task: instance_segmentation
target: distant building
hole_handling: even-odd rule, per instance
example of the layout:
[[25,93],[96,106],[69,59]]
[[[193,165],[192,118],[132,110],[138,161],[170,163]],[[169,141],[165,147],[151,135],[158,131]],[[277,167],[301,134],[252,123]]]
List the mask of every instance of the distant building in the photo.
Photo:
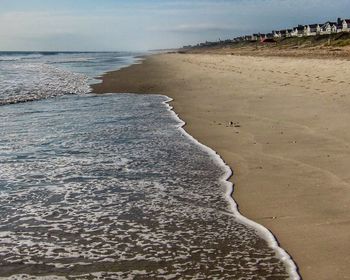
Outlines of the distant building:
[[273,30],[272,33],[274,38],[281,38],[282,37],[280,31],[277,31]]
[[304,31],[305,27],[302,25],[298,25],[298,26],[293,28],[293,30],[291,34],[292,37],[300,37],[304,36]]
[[337,23],[335,22],[326,22],[321,28],[321,33],[322,35],[329,34],[337,33],[338,28],[337,27]]
[[286,37],[292,37],[292,35],[293,29],[287,29],[286,32]]
[[321,32],[321,24],[309,24],[311,25],[306,25],[304,28],[304,35],[309,36],[315,36],[320,34]]
[[233,39],[235,40],[233,41],[237,42],[241,42],[245,39],[242,37],[237,37]]
[[[350,32],[350,19],[344,19],[338,18],[337,22],[333,22],[329,21],[323,24],[319,24],[299,25],[291,29],[274,30],[270,33],[265,34],[263,33],[255,33],[251,35],[247,35],[239,37],[237,37],[232,40],[227,40],[222,42],[229,44],[231,42],[256,41],[265,42],[265,40],[269,39],[268,42],[275,42],[274,39],[294,37],[313,36],[320,35],[324,35],[337,33],[344,32]],[[206,41],[206,43],[200,45],[205,45],[209,43]]]
[[279,32],[281,36],[281,38],[283,38],[287,37],[287,30],[280,30]]
[[342,22],[342,31],[346,32],[350,32],[350,19],[344,19]]
[[259,38],[261,41],[265,39],[266,39],[266,34],[262,33],[259,33]]
[[257,41],[258,39],[258,34],[251,34],[253,35],[249,35],[245,36],[245,40],[248,41]]
[[253,34],[252,37],[253,42],[254,41],[258,41],[260,37],[260,34]]
[[272,31],[272,34],[274,38],[285,38],[287,33],[287,30],[279,30],[277,31]]

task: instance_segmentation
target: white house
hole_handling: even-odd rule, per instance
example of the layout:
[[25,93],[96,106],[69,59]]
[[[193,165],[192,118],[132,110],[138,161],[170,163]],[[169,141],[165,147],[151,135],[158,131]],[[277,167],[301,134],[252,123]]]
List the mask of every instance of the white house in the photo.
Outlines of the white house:
[[281,32],[279,31],[274,31],[276,30],[272,31],[273,37],[276,38],[281,38],[282,36],[281,37]]
[[294,27],[290,33],[291,37],[297,37],[297,33],[298,33],[296,29]]
[[257,41],[259,38],[259,34],[251,34],[253,35],[249,35],[245,36],[245,40],[248,41]]
[[258,37],[261,35],[257,34],[253,34],[252,36],[252,40],[255,41],[256,41],[261,38]]
[[286,32],[286,37],[292,37],[292,35],[293,29],[287,29]]
[[279,32],[281,36],[281,38],[283,38],[287,37],[287,30],[280,30]]
[[349,32],[350,32],[350,19],[344,19],[342,22],[342,31]]
[[293,37],[302,37],[304,34],[304,26],[300,25],[298,27],[294,27],[292,32],[291,35]]
[[331,29],[331,33],[337,33],[338,27],[336,23],[334,24],[332,24]]
[[245,35],[244,38],[245,41],[251,41],[251,35]]
[[321,25],[319,24],[309,24],[311,25],[306,25],[304,29],[304,34],[307,36],[315,36],[321,33]]
[[337,23],[335,22],[326,22],[321,28],[321,34],[328,34],[337,33]]

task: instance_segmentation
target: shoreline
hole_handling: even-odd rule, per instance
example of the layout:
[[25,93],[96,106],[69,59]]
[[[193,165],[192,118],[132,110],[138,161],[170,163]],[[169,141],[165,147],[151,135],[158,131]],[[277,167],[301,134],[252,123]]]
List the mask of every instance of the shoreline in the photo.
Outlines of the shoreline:
[[233,171],[230,167],[218,153],[214,150],[207,146],[203,144],[197,139],[187,132],[185,128],[186,124],[174,110],[174,108],[169,104],[174,101],[171,97],[165,96],[170,100],[163,102],[172,114],[175,119],[179,121],[180,124],[178,128],[183,134],[202,149],[207,152],[210,157],[217,161],[219,165],[221,165],[225,172],[218,180],[225,185],[226,190],[225,194],[225,198],[229,204],[229,208],[234,216],[242,223],[257,230],[259,234],[269,245],[272,250],[276,252],[276,256],[285,264],[286,268],[291,280],[299,280],[300,278],[297,265],[293,259],[280,245],[275,235],[268,229],[262,225],[254,221],[249,219],[240,213],[237,202],[235,201],[233,196],[234,192],[234,185],[230,180],[233,175]]
[[350,274],[348,253],[350,241],[347,233],[350,229],[350,191],[346,166],[350,166],[350,157],[348,145],[350,138],[346,123],[350,122],[350,114],[347,109],[350,99],[345,93],[348,86],[347,80],[350,63],[345,61],[291,58],[274,58],[214,55],[210,54],[162,54],[148,57],[142,64],[105,74],[102,78],[102,83],[92,86],[95,93],[122,92],[164,94],[174,99],[172,105],[177,113],[186,124],[186,131],[205,145],[216,151],[235,172],[230,181],[235,185],[234,196],[243,215],[271,230],[281,245],[295,260],[304,279],[347,279]]

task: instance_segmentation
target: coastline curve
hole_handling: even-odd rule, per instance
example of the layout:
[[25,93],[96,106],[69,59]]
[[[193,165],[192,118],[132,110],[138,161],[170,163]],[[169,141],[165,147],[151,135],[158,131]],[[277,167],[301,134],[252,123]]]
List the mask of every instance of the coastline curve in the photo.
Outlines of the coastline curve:
[[265,240],[266,240],[269,246],[276,254],[279,259],[285,264],[286,268],[291,280],[298,280],[302,279],[298,271],[298,267],[291,257],[279,244],[277,239],[271,231],[262,225],[254,221],[249,219],[241,214],[238,209],[238,205],[234,199],[232,195],[234,191],[233,188],[233,183],[228,180],[233,176],[233,172],[220,155],[216,151],[205,145],[200,142],[185,130],[186,122],[182,120],[169,103],[175,100],[168,96],[160,94],[162,96],[166,97],[168,100],[161,102],[166,106],[168,110],[172,115],[173,118],[179,121],[178,129],[189,139],[210,155],[215,161],[221,165],[225,172],[218,180],[224,185],[226,189],[225,198],[229,204],[229,208],[234,216],[242,223],[256,229],[258,234]]

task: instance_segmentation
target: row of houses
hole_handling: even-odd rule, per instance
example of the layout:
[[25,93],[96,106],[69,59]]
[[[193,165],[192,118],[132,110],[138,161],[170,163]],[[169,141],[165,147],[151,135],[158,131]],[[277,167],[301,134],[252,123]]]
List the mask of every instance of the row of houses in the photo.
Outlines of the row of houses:
[[233,38],[235,42],[246,41],[254,41],[270,39],[272,40],[278,38],[298,37],[311,36],[332,34],[336,33],[345,32],[350,32],[350,19],[342,19],[338,18],[337,22],[333,22],[329,21],[325,23],[320,24],[300,25],[290,29],[285,29],[276,31],[276,30],[266,34],[260,33]]

